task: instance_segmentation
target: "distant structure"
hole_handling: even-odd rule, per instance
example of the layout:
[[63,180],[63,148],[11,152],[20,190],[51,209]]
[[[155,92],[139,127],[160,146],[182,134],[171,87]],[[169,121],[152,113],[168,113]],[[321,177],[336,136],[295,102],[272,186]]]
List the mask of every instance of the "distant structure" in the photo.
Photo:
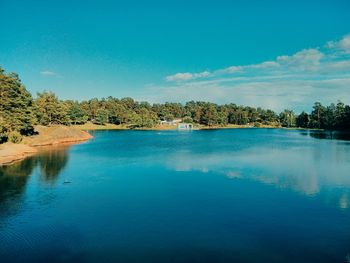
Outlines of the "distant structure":
[[193,128],[193,124],[189,123],[179,123],[177,127],[178,127],[178,130],[192,130]]
[[161,126],[162,125],[172,125],[176,126],[180,124],[178,123],[181,123],[182,119],[173,119],[175,120],[167,121],[166,120],[160,121]]
[[167,121],[165,120],[159,121],[160,125],[170,125],[177,126],[177,129],[180,130],[192,130],[193,128],[193,124],[191,123],[182,123],[182,119],[173,119],[175,120]]

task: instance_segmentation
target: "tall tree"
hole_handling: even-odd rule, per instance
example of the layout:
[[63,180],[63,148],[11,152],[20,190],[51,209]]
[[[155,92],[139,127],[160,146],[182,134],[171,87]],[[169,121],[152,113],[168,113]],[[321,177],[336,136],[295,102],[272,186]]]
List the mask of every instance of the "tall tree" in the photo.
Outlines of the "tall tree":
[[309,127],[309,115],[305,112],[304,111],[298,115],[296,119],[296,126],[298,127],[305,128]]
[[316,102],[313,107],[313,111],[311,112],[310,119],[310,126],[313,128],[319,128],[319,129],[324,127],[324,117],[326,109],[320,102]]
[[203,113],[201,117],[201,123],[208,126],[212,126],[218,124],[218,113],[215,105],[211,103],[208,103],[204,108]]
[[96,113],[96,117],[94,122],[97,124],[101,125],[105,125],[108,121],[108,111],[106,109],[100,108],[98,109],[97,109]]
[[0,137],[0,142],[6,140],[9,133],[14,131],[19,132],[24,135],[29,134],[33,132],[33,127],[35,120],[33,113],[33,100],[31,95],[24,86],[16,73],[12,73],[6,74],[5,71],[0,68]]
[[287,109],[282,112],[281,112],[279,117],[281,125],[284,127],[295,127],[295,120],[296,120],[294,112],[291,110],[290,110]]
[[87,113],[80,104],[76,101],[66,101],[65,104],[66,104],[68,108],[67,112],[70,123],[75,124],[82,124],[86,123],[88,119],[88,115]]
[[344,104],[340,101],[339,100],[335,108],[334,115],[334,125],[336,129],[343,129],[343,127],[345,124],[346,112],[346,108]]
[[68,109],[67,105],[60,101],[54,93],[45,91],[46,92],[38,93],[37,97],[34,102],[37,119],[39,124],[45,125],[58,124],[69,124]]

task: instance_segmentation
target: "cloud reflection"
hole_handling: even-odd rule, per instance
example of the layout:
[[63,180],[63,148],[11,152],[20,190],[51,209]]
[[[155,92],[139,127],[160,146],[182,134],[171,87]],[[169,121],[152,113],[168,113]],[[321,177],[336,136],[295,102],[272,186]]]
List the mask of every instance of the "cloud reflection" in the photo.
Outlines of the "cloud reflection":
[[235,151],[216,154],[212,152],[204,153],[179,152],[172,155],[167,162],[168,167],[177,171],[196,171],[206,173],[211,172],[224,175],[233,179],[248,179],[275,186],[281,189],[289,189],[303,194],[309,196],[314,196],[326,194],[332,191],[332,194],[340,194],[336,202],[339,207],[344,209],[349,208],[350,203],[348,193],[350,186],[350,151],[347,145],[337,142],[331,143],[331,147],[327,144],[323,143],[319,141],[317,145],[301,147],[279,148],[252,148],[240,151]]

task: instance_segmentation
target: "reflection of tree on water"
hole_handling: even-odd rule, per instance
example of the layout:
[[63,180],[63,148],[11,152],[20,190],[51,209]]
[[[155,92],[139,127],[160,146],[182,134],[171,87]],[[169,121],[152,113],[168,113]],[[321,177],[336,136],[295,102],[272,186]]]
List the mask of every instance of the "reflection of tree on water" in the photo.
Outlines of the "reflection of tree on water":
[[48,151],[44,151],[40,153],[37,157],[41,173],[41,179],[46,182],[51,184],[55,183],[60,173],[64,168],[66,165],[68,161],[68,157],[67,148],[56,148],[58,149],[53,149]]
[[60,173],[68,162],[68,147],[63,148],[57,148],[49,150],[43,150],[37,155],[25,159],[25,160],[6,166],[0,166],[0,214],[7,214],[16,212],[20,205],[21,199],[25,191],[28,180],[36,167],[40,167],[40,178],[47,183],[54,184],[56,181]]
[[27,158],[21,162],[8,166],[0,166],[0,213],[9,209],[9,208],[17,210],[18,205],[18,201],[19,201],[25,189],[27,181],[35,166],[36,166],[36,162],[35,158]]
[[318,139],[326,139],[343,140],[350,140],[350,133],[346,132],[334,131],[302,131],[301,134],[307,136]]

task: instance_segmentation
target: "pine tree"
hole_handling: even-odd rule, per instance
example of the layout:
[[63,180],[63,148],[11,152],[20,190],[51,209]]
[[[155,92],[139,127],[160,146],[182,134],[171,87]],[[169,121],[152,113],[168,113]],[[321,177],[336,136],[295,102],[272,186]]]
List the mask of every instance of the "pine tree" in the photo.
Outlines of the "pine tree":
[[33,133],[33,127],[35,120],[33,113],[33,100],[31,95],[24,86],[16,73],[11,73],[7,74],[0,68],[0,138],[0,142],[6,141],[7,137],[10,132],[19,132],[23,135],[27,135]]

